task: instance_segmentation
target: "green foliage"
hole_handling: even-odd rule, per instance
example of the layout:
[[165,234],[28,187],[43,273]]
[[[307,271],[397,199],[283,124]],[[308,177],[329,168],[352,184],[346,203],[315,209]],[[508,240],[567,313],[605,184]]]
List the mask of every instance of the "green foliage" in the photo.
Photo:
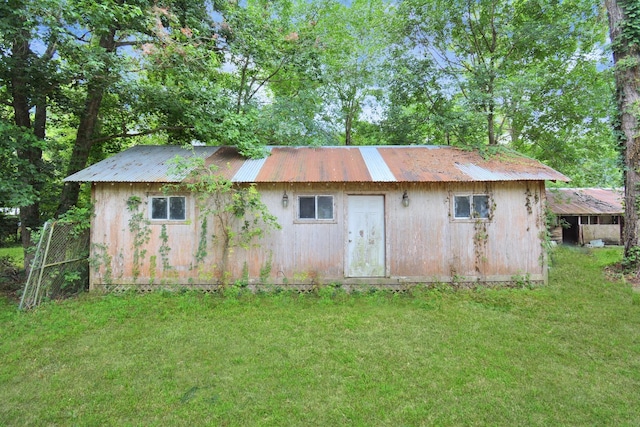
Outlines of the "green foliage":
[[138,196],[131,196],[126,200],[127,208],[130,212],[134,212],[138,210],[139,207],[142,202],[141,198]]
[[261,285],[267,285],[273,267],[272,262],[273,254],[271,250],[270,252],[269,250],[267,259],[265,263],[260,269],[259,276]]
[[102,244],[92,244],[92,249],[91,251],[92,255],[89,259],[89,266],[97,276],[100,273],[101,269],[105,269],[100,281],[108,287],[112,285],[113,281],[112,257],[109,253],[107,246]]
[[80,207],[74,206],[64,214],[58,218],[58,222],[62,224],[74,224],[70,234],[74,237],[77,237],[90,229],[92,216],[93,216],[93,206],[85,207]]
[[31,130],[19,127],[0,120],[0,164],[2,164],[2,180],[0,180],[0,206],[5,207],[16,207],[32,205],[40,196],[40,192],[32,183],[33,181],[42,182],[48,177],[45,171],[41,168],[16,154],[21,150],[45,148],[45,141],[36,137]]
[[169,253],[171,249],[168,243],[168,236],[166,224],[162,224],[161,229],[160,237],[161,245],[158,251],[161,255],[162,265],[164,271],[170,270],[172,268],[169,261]]
[[[214,144],[236,145],[247,157],[263,157],[264,153],[261,147],[266,144],[285,144],[294,137],[299,137],[298,144],[308,139],[308,132],[318,133],[313,119],[317,112],[318,94],[313,92],[318,81],[320,45],[316,26],[319,15],[318,4],[289,0],[274,3],[251,0],[243,3],[229,2],[220,4],[220,13],[224,20],[218,34],[219,47],[224,50],[225,72],[219,75],[219,86],[222,90],[216,119],[202,125],[210,131],[202,133]],[[311,91],[314,96],[308,96]]]
[[525,289],[530,289],[534,286],[531,280],[530,276],[531,275],[527,273],[525,274],[520,274],[512,276],[512,281],[517,287]]
[[207,217],[202,217],[200,225],[200,231],[197,250],[195,256],[197,263],[202,263],[207,255],[208,230],[208,221]]
[[[393,4],[380,0],[356,0],[347,5],[336,2],[330,2],[318,24],[320,34],[326,46],[322,56],[323,67],[321,75],[323,86],[324,113],[333,129],[340,134],[345,145],[351,145],[357,143],[358,122],[368,120],[362,117],[364,109],[384,102],[384,89],[393,78],[389,75],[390,47],[400,39],[399,26],[395,15],[396,8]],[[343,23],[337,27],[336,22]],[[377,118],[370,119],[375,122]]]
[[14,246],[12,247],[4,247],[0,248],[0,257],[6,257],[11,259],[11,262],[17,266],[22,265],[23,261],[24,252],[21,246]]
[[4,212],[0,211],[0,247],[7,245],[15,245],[19,240],[20,236],[19,232],[19,228],[20,220],[18,216],[14,215],[9,215]]
[[236,146],[241,154],[248,158],[263,158],[268,154],[264,148],[263,143],[256,133],[255,125],[257,120],[257,111],[253,110],[240,113],[230,111],[222,113],[221,120],[208,125],[207,128],[214,137],[207,140],[217,145],[229,145]]
[[310,146],[327,145],[338,145],[342,142],[340,138],[326,122],[317,118],[324,117],[322,110],[323,106],[319,99],[319,93],[313,88],[303,88],[290,96],[279,95],[270,103],[261,107],[260,111],[255,116],[254,131],[256,138],[268,145]]
[[82,279],[82,274],[78,271],[65,271],[64,276],[64,280],[60,290],[63,291],[74,290],[81,286],[80,282]]
[[625,18],[622,22],[618,23],[620,26],[620,38],[613,41],[613,49],[622,49],[630,53],[634,51],[637,53],[640,49],[640,5],[637,1],[631,0],[618,0],[619,5],[624,12]]
[[19,292],[24,285],[25,279],[24,269],[22,268],[23,264],[24,252],[22,247],[13,247],[11,248],[0,248],[0,293],[16,300],[18,300]]
[[389,134],[402,130],[405,138],[393,135],[394,143],[425,143],[470,146],[502,144],[542,161],[570,176],[575,185],[619,186],[621,178],[617,146],[609,119],[614,116],[612,76],[607,66],[610,58],[598,53],[605,40],[606,29],[600,16],[600,10],[587,1],[549,3],[484,0],[476,2],[411,0],[401,3],[400,10],[405,22],[406,40],[396,48],[390,114],[383,127]]
[[640,267],[640,246],[631,246],[626,252],[622,260],[622,267],[625,272],[630,272],[637,271]]

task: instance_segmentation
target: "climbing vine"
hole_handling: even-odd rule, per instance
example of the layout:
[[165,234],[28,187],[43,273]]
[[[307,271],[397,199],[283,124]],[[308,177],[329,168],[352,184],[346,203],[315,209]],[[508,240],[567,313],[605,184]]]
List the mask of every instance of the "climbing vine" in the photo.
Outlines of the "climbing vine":
[[630,51],[640,49],[640,3],[635,0],[618,0],[621,8],[625,12],[626,19],[620,23],[620,37],[613,41],[613,48],[621,50],[624,49]]
[[[230,277],[227,270],[230,255],[235,248],[247,249],[253,245],[270,230],[280,228],[276,217],[270,213],[262,201],[255,185],[237,186],[217,171],[215,165],[207,166],[201,158],[197,157],[186,159],[178,157],[173,160],[173,173],[179,176],[186,176],[179,185],[167,186],[167,190],[185,190],[194,195],[199,214],[200,228],[199,243],[195,256],[197,263],[202,263],[208,254],[207,249],[209,238],[218,244],[222,251],[218,268],[221,280],[224,285]],[[208,226],[213,230],[208,235]]]
[[142,247],[149,241],[151,232],[149,225],[149,221],[144,217],[144,213],[138,210],[142,202],[139,196],[131,196],[127,201],[127,207],[131,215],[128,223],[129,229],[133,236],[132,244],[133,246],[133,267],[132,271],[134,282],[140,276],[140,268],[148,251]]
[[477,218],[474,223],[474,236],[473,240],[474,246],[475,271],[479,274],[481,274],[483,264],[487,262],[486,252],[487,254],[488,234],[487,225],[492,221],[493,221],[496,204],[490,187],[486,184],[485,191],[488,197],[487,204],[488,211],[486,220]]
[[272,270],[273,252],[269,250],[268,257],[265,263],[260,269],[260,275],[259,273],[260,280],[263,285],[267,283]]
[[108,286],[112,285],[113,281],[112,260],[112,256],[109,254],[107,245],[101,244],[93,244],[92,256],[89,260],[89,264],[96,274],[100,274],[100,267],[104,265],[104,274],[102,278],[102,283]]
[[482,265],[486,262],[486,252],[488,240],[487,221],[477,219],[474,224],[474,241],[475,263],[475,271],[480,274]]
[[161,228],[160,238],[161,244],[158,251],[160,254],[162,262],[163,271],[166,271],[172,269],[169,260],[169,253],[171,249],[168,243],[168,236],[166,224],[163,224]]
[[199,242],[195,256],[197,263],[202,263],[207,255],[207,232],[208,224],[207,217],[201,217]]
[[528,214],[531,215],[533,211],[532,208],[531,198],[532,194],[528,186],[525,191],[525,206]]

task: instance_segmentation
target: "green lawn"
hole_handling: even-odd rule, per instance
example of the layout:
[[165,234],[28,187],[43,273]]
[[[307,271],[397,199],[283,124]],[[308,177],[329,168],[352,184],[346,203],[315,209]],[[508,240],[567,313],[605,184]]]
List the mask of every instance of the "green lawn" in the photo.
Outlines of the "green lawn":
[[604,249],[591,252],[561,248],[556,251],[549,286],[536,289],[501,289],[452,292],[445,287],[408,296],[377,293],[349,296],[244,295],[223,297],[198,293],[90,296],[58,303],[49,303],[30,313],[19,313],[9,301],[0,301],[0,425],[160,425],[298,425],[302,426],[371,425],[498,425],[513,426],[640,425],[640,295],[622,282],[607,282],[601,268],[619,259],[620,250]]

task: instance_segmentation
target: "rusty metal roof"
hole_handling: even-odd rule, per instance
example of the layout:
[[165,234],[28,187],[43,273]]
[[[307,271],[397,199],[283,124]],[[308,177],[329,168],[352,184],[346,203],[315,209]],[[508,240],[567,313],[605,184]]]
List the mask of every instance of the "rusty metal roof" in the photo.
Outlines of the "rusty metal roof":
[[622,215],[624,211],[623,207],[624,191],[620,189],[582,188],[562,188],[558,189],[547,189],[546,194],[548,203],[551,211],[557,215]]
[[178,182],[183,178],[171,173],[171,160],[178,156],[189,157],[195,156],[204,157],[207,165],[216,165],[221,174],[234,182],[397,182],[450,182],[543,180],[568,181],[567,177],[535,160],[515,154],[499,154],[486,159],[477,152],[446,146],[397,146],[269,147],[270,155],[263,159],[253,160],[243,158],[234,147],[195,147],[187,149],[174,146],[137,146],[106,159],[66,178],[65,181],[86,182]]
[[359,148],[355,147],[280,147],[274,148],[254,182],[372,182],[373,180]]

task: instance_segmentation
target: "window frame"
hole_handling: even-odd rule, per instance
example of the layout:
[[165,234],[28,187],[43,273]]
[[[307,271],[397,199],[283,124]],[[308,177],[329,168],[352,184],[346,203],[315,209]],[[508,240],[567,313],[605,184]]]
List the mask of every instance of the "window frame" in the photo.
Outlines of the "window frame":
[[[315,223],[329,224],[333,223],[337,223],[336,198],[333,194],[317,193],[311,193],[307,194],[298,194],[295,198],[296,201],[294,223],[300,223],[304,224]],[[301,198],[314,198],[314,208],[315,214],[314,218],[300,218]],[[325,197],[331,198],[331,218],[318,218],[318,198]]]
[[[459,193],[453,195],[451,203],[451,217],[453,221],[460,222],[473,222],[477,221],[490,222],[492,221],[492,198],[490,194],[484,193]],[[469,205],[469,210],[470,216],[457,216],[456,208],[457,198],[467,198]],[[475,208],[476,204],[474,202],[476,197],[486,197],[487,209],[487,217],[476,216],[477,211]]]
[[[186,223],[188,219],[189,205],[187,196],[183,194],[172,194],[168,195],[162,194],[155,195],[149,195],[148,212],[148,218],[151,223],[156,224],[162,223],[173,224],[177,224]],[[184,213],[184,218],[178,219],[171,219],[171,199],[179,199],[177,198],[183,199]],[[155,199],[167,199],[166,217],[162,218],[153,218],[153,207]]]

